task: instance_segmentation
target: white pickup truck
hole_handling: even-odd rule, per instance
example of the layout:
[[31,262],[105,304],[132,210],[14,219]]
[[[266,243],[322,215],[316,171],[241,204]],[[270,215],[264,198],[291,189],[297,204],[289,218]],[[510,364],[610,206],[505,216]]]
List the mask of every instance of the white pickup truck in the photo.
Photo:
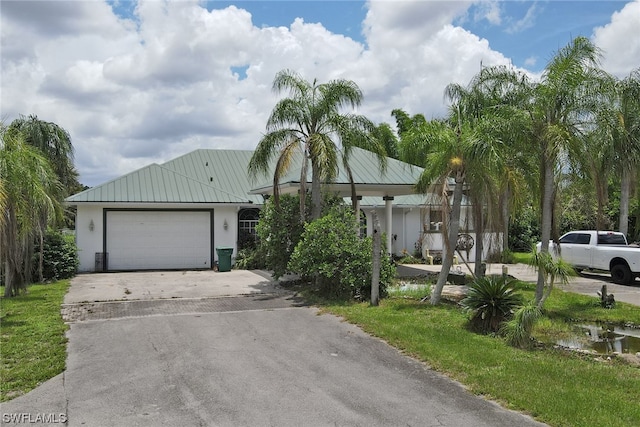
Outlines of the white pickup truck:
[[[608,231],[579,230],[581,231],[572,231],[563,235],[559,240],[559,246],[550,241],[549,252],[554,256],[559,256],[565,261],[573,266],[578,271],[589,269],[610,271],[613,282],[620,284],[632,284],[635,277],[640,277],[640,247],[628,245],[626,238],[623,233]],[[541,244],[539,242],[536,249],[540,250]]]

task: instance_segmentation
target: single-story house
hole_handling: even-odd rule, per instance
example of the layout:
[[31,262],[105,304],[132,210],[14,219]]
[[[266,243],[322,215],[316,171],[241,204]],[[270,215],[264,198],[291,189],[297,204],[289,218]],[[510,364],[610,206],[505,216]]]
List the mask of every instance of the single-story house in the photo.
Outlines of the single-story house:
[[[261,177],[258,183],[251,182],[247,174],[247,167],[253,152],[248,150],[199,149],[162,164],[153,164],[66,198],[67,205],[77,206],[76,223],[76,239],[79,250],[80,272],[103,271],[177,269],[212,269],[218,258],[216,248],[222,247],[233,248],[233,258],[242,240],[254,236],[260,209],[272,190],[272,175]],[[351,155],[350,166],[355,181],[362,220],[369,235],[372,231],[372,211],[376,210],[383,232],[387,232],[387,246],[393,254],[411,253],[422,250],[423,243],[435,251],[443,249],[439,227],[443,220],[439,202],[433,203],[435,195],[414,195],[414,185],[423,169],[389,158],[385,173],[381,173],[376,155],[356,148]],[[299,187],[300,169],[293,168],[281,181],[280,190],[282,194],[296,192]],[[343,170],[329,188],[346,198],[351,195],[349,182]]]

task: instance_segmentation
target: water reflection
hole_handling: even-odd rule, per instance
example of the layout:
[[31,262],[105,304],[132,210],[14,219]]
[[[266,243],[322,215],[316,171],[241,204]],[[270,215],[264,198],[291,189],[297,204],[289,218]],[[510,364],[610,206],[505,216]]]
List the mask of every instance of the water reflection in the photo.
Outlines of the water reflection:
[[601,354],[622,353],[627,353],[634,354],[640,351],[640,329],[627,328],[605,324],[600,325],[580,325],[576,326],[576,337],[560,340],[556,344],[569,348],[589,350],[593,350]]

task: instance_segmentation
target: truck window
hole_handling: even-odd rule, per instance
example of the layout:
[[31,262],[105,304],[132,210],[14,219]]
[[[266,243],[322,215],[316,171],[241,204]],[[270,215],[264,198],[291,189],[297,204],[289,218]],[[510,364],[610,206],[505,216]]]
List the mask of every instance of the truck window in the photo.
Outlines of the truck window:
[[598,245],[626,245],[626,242],[622,234],[598,234]]
[[587,245],[590,243],[591,235],[587,233],[568,233],[560,239],[560,244],[578,244]]
[[565,244],[576,243],[578,234],[574,233],[569,233],[562,237],[559,242],[562,244]]
[[576,243],[579,244],[588,245],[590,242],[590,234],[582,234],[582,233],[577,235]]

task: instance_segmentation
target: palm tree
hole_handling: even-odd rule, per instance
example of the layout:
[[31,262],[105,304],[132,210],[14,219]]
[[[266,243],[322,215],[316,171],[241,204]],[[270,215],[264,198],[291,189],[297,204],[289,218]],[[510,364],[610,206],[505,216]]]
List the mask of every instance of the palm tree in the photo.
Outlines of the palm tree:
[[385,150],[386,156],[395,159],[399,159],[398,146],[399,142],[398,138],[391,127],[388,123],[381,123],[374,129],[372,133],[374,137],[378,140]]
[[[436,286],[431,295],[431,304],[438,304],[452,264],[460,225],[460,219],[463,190],[467,172],[466,156],[470,142],[469,132],[460,128],[455,130],[449,122],[434,120],[408,132],[403,139],[400,146],[401,158],[421,158],[425,158],[424,164],[425,168],[416,185],[417,190],[424,193],[437,187],[442,188],[443,208],[443,213],[449,212],[449,222],[445,221],[443,232],[445,243],[445,251],[443,255],[442,268]],[[450,176],[454,179],[453,200],[450,205],[448,195],[448,180]]]
[[611,108],[606,111],[603,126],[608,129],[614,152],[616,156],[612,163],[619,172],[621,179],[621,187],[619,231],[628,234],[629,205],[632,179],[640,162],[640,68],[633,70],[625,79],[616,82],[613,93],[614,97]]
[[[599,51],[595,45],[584,37],[578,37],[556,53],[544,70],[541,79],[535,82],[525,75],[517,73],[511,70],[495,68],[485,76],[496,84],[507,83],[512,87],[506,94],[506,98],[525,113],[518,116],[522,119],[521,128],[535,151],[539,165],[540,177],[539,191],[541,199],[540,203],[542,252],[548,252],[550,239],[556,223],[554,211],[557,188],[557,178],[563,162],[569,158],[565,155],[578,140],[577,136],[588,128],[598,104],[601,91],[600,83],[605,80],[603,71],[598,67]],[[543,299],[544,277],[540,271],[535,295],[536,303]]]
[[62,197],[65,197],[78,191],[80,186],[78,179],[78,173],[74,165],[74,149],[72,144],[70,135],[65,129],[54,123],[41,120],[35,115],[29,115],[28,117],[22,116],[12,121],[9,127],[19,131],[24,135],[26,143],[39,149],[44,156],[49,160],[60,182],[66,190]]
[[57,200],[60,187],[56,175],[48,160],[35,148],[27,144],[25,136],[14,128],[9,129],[1,125],[0,130],[0,179],[2,186],[0,197],[0,207],[2,207],[2,222],[0,222],[0,239],[2,250],[0,254],[0,265],[4,274],[5,297],[16,296],[30,281],[30,255],[29,248],[40,229],[40,225],[43,218],[50,222],[55,219],[56,214],[60,215],[60,205]]
[[345,107],[355,108],[360,105],[363,96],[357,85],[352,81],[340,79],[320,84],[315,79],[310,84],[298,74],[290,70],[282,70],[276,76],[273,83],[273,89],[277,94],[287,90],[289,96],[279,101],[272,111],[267,123],[267,133],[260,141],[250,161],[248,169],[249,175],[255,178],[258,173],[266,174],[273,160],[277,158],[273,179],[274,199],[277,205],[279,182],[298,158],[302,163],[300,179],[300,208],[301,222],[305,221],[305,207],[306,187],[309,164],[311,167],[311,175],[312,219],[319,218],[322,206],[321,185],[334,179],[337,175],[340,163],[347,167],[352,147],[361,147],[378,154],[383,168],[385,149],[371,134],[375,126],[365,117],[350,113],[342,113],[341,109]]

